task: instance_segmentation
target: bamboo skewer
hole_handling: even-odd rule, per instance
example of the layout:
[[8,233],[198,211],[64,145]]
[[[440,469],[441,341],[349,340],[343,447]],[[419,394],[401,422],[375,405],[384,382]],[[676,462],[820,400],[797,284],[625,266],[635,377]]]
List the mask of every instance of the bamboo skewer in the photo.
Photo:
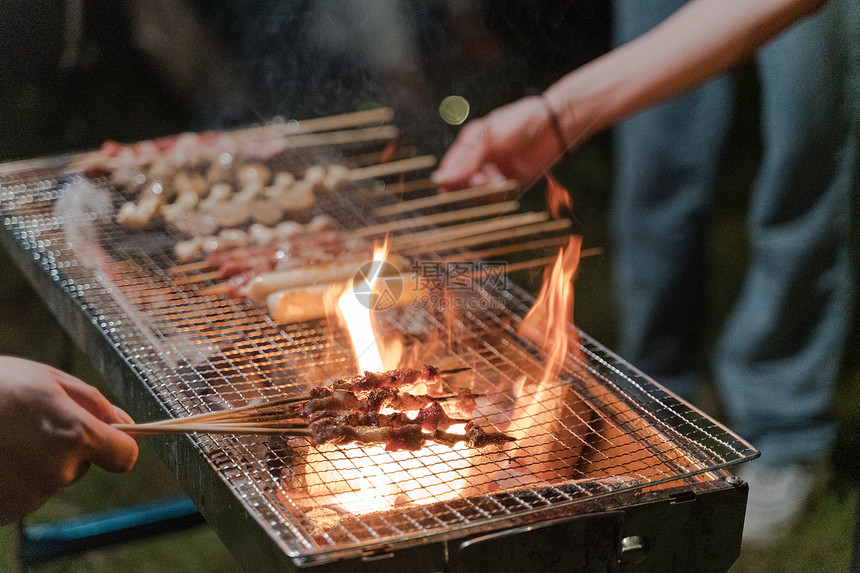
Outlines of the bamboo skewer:
[[384,123],[392,120],[395,112],[390,108],[378,108],[365,110],[336,115],[299,120],[295,122],[284,123],[286,134],[316,132],[327,131],[377,123]]
[[354,168],[365,167],[394,160],[404,159],[416,156],[418,152],[416,148],[412,146],[399,147],[392,152],[387,150],[346,156],[343,159],[343,163]]
[[178,278],[174,280],[175,284],[181,286],[203,282],[210,280],[217,280],[222,278],[221,271],[219,270],[212,271]]
[[[413,256],[462,248],[475,244],[480,244],[540,232],[563,229],[571,225],[569,220],[546,221],[547,213],[522,213],[517,215],[462,225],[454,225],[429,232],[406,236],[401,240],[396,235],[391,242],[392,250],[403,256]],[[205,296],[212,296],[229,292],[232,288],[224,282],[202,288],[199,293]],[[183,286],[205,281],[197,277],[206,276],[206,280],[210,280],[220,278],[209,273],[187,277],[182,281]]]
[[257,404],[250,404],[229,409],[190,415],[179,418],[174,418],[152,423],[185,423],[189,421],[196,422],[212,421],[226,418],[233,417],[247,413],[257,413],[262,410],[268,410],[278,408],[282,408],[287,405],[308,401],[309,396],[305,395],[283,398]]
[[438,187],[430,178],[392,183],[386,184],[378,187],[376,186],[363,188],[358,195],[361,199],[373,199],[393,195],[403,195],[411,192],[429,190]]
[[353,128],[365,125],[388,122],[392,119],[394,114],[392,108],[379,108],[375,109],[301,120],[293,120],[281,123],[274,123],[266,125],[240,129],[229,132],[233,135],[243,136],[276,135],[284,136]]
[[171,276],[204,270],[210,268],[208,263],[206,260],[202,260],[173,266],[168,269],[167,272]]
[[444,263],[480,259],[531,250],[559,247],[566,245],[570,239],[566,235],[546,239],[542,239],[498,247],[494,247],[447,256],[442,259]]
[[178,433],[182,434],[195,433],[218,434],[249,435],[263,434],[268,435],[285,435],[295,437],[309,437],[312,433],[306,428],[283,427],[255,424],[217,424],[196,423],[192,424],[151,424],[147,425],[127,424],[114,424],[114,427],[132,436],[139,436],[170,433]]
[[[519,203],[515,201],[496,203],[426,215],[373,225],[343,232],[344,236],[348,238],[358,238],[384,234],[414,227],[434,225],[493,216],[516,211],[519,207]],[[172,276],[204,270],[209,268],[207,261],[203,260],[172,266],[167,272]],[[190,282],[202,282],[202,280],[183,282],[177,280],[177,284],[190,284]]]
[[510,239],[533,234],[562,231],[569,228],[572,223],[568,220],[553,220],[540,223],[524,225],[519,227],[496,231],[435,244],[398,251],[400,255],[407,256],[418,255],[453,250]]
[[399,136],[399,129],[394,126],[385,126],[338,131],[333,131],[317,133],[299,134],[284,139],[284,149],[297,149],[311,147],[348,144],[393,139]]
[[[426,251],[415,251],[411,253],[432,252],[435,244],[445,243],[465,237],[481,235],[487,232],[529,225],[544,221],[550,216],[543,212],[526,212],[469,223],[447,226],[414,233],[407,235],[397,235],[392,237],[391,244],[393,250],[398,252],[421,247],[431,247]],[[501,203],[419,217],[405,220],[411,225],[429,221],[455,220],[464,214],[469,215],[489,215],[499,212],[510,211],[512,206],[517,206],[515,202]],[[173,279],[177,285],[184,286],[222,278],[218,269],[209,272]],[[382,224],[346,233],[347,237],[356,236],[357,231],[363,234],[369,230],[380,232],[387,227],[390,231],[392,226],[396,229],[402,226],[398,221],[390,224]],[[173,268],[169,273],[173,276],[208,266],[199,267],[199,263],[191,263]],[[212,290],[206,294],[215,294]]]
[[478,222],[451,226],[402,236],[394,236],[391,240],[392,249],[396,252],[420,246],[434,245],[493,231],[528,225],[545,221],[550,217],[546,212],[526,212],[504,217],[500,217]]
[[[508,272],[513,272],[530,268],[550,265],[554,263],[557,258],[557,255],[549,257],[537,258],[505,264],[504,270]],[[584,258],[603,254],[603,249],[598,247],[581,250],[580,257]],[[493,269],[483,269],[471,274],[488,273],[493,272]],[[443,262],[452,262],[447,260],[443,260]]]
[[372,211],[373,215],[381,217],[396,215],[406,212],[441,206],[449,204],[513,191],[519,187],[518,182],[510,180],[500,184],[488,184],[437,195],[415,199],[377,208]]
[[350,231],[346,231],[344,235],[351,238],[357,238],[396,232],[415,227],[437,225],[471,219],[475,219],[503,214],[517,211],[520,206],[519,201],[510,201],[497,203],[421,216],[374,225]]
[[431,155],[425,155],[400,160],[381,163],[362,168],[350,169],[348,175],[350,181],[358,181],[366,179],[371,179],[388,175],[429,168],[435,166],[437,160],[435,156]]

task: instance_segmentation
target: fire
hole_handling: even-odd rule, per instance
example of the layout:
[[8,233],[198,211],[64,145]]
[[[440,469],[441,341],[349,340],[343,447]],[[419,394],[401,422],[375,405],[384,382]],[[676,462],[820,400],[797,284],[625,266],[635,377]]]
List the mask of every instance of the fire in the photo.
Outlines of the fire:
[[386,163],[391,161],[397,149],[399,143],[396,138],[391,140],[381,154],[380,163]]
[[574,291],[573,283],[579,264],[582,239],[580,236],[571,236],[567,247],[561,250],[553,266],[545,270],[543,284],[534,304],[520,325],[518,331],[520,335],[531,340],[540,346],[546,357],[546,366],[541,382],[550,383],[558,376],[567,353],[571,346],[570,330],[568,324],[573,322]]
[[[400,352],[391,352],[384,357],[372,324],[372,294],[383,264],[388,256],[389,250],[389,242],[387,236],[382,245],[375,245],[373,263],[364,282],[356,285],[351,280],[337,300],[337,316],[348,332],[354,351],[359,373],[365,371],[380,372],[397,367]],[[366,300],[362,301],[359,297],[359,292],[368,294]]]
[[547,173],[546,177],[547,183],[547,207],[553,219],[559,219],[572,211],[572,200],[568,191],[563,187],[551,176]]
[[[469,447],[462,442],[452,446],[430,443],[419,451],[386,451],[381,446],[343,445],[322,445],[308,455],[307,463],[315,469],[308,477],[307,489],[321,504],[354,514],[384,511],[403,504],[428,504],[458,498],[471,485],[463,472],[470,465],[464,461],[469,455]],[[380,245],[375,245],[373,263],[364,281],[334,288],[327,293],[326,305],[338,318],[347,331],[354,349],[358,371],[383,371],[398,367],[404,351],[403,340],[379,336],[373,329],[372,293],[389,252],[388,238]],[[450,428],[451,432],[464,432],[461,425]],[[417,387],[409,390],[418,393],[426,392],[424,388]]]

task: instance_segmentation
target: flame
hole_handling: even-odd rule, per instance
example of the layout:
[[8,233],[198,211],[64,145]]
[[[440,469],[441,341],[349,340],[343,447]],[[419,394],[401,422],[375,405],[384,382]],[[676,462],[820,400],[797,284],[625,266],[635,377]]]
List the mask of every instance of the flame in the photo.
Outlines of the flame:
[[540,383],[550,383],[556,378],[560,371],[566,355],[571,345],[570,331],[567,324],[573,322],[574,291],[573,283],[579,264],[582,239],[580,236],[571,236],[567,247],[561,250],[553,266],[545,270],[543,284],[534,304],[519,326],[518,331],[520,335],[531,340],[540,346],[546,357],[546,367]]
[[351,280],[337,301],[337,315],[341,322],[346,328],[353,347],[359,372],[369,371],[374,372],[381,372],[397,366],[397,364],[386,364],[372,324],[372,305],[365,301],[361,301],[358,296],[359,286],[364,292],[372,293],[377,279],[389,252],[389,241],[387,235],[382,245],[375,244],[374,249],[373,263],[364,284],[357,285]]
[[546,174],[547,186],[547,207],[553,219],[559,219],[572,212],[572,200],[569,192],[556,181],[551,175]]
[[381,154],[380,163],[386,163],[392,160],[397,148],[398,143],[398,139],[393,139],[389,141],[386,147]]

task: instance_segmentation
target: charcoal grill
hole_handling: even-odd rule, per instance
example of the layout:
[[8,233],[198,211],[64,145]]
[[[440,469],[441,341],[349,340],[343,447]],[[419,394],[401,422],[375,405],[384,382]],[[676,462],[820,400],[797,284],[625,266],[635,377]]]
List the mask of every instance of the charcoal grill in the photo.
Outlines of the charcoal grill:
[[[489,396],[478,404],[477,414],[491,427],[520,437],[513,452],[435,447],[416,452],[383,452],[381,447],[313,448],[294,441],[251,436],[205,435],[155,437],[152,441],[203,515],[243,566],[253,570],[341,570],[371,566],[376,570],[453,571],[486,570],[727,570],[739,552],[747,486],[725,469],[758,456],[758,452],[736,434],[672,394],[582,332],[557,381],[546,387],[531,383],[543,366],[539,351],[515,331],[534,299],[503,278],[475,283],[454,293],[466,307],[452,321],[441,304],[385,311],[381,331],[400,333],[418,361],[467,371],[452,376],[451,385],[467,385]],[[112,222],[96,203],[67,202],[65,194],[84,178],[72,168],[76,156],[62,156],[0,165],[3,243],[74,340],[87,353],[123,406],[139,421],[178,417],[263,399],[303,394],[308,388],[354,372],[353,354],[343,334],[331,331],[322,320],[282,326],[248,303],[200,294],[197,285],[178,286],[168,270],[174,263],[171,249],[178,237],[163,228],[131,233]],[[316,208],[333,216],[345,228],[375,223],[370,209],[394,200],[383,192],[365,193],[354,186],[332,194]],[[106,178],[93,178],[88,183],[111,198],[118,196]],[[309,158],[283,154],[272,160],[292,168]]]

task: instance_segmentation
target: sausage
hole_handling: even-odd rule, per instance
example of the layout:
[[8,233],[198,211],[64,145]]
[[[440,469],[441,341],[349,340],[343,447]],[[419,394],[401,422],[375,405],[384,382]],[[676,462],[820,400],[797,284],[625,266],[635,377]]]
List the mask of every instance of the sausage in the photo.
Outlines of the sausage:
[[[331,284],[317,284],[282,290],[269,294],[266,301],[269,315],[274,321],[281,323],[291,323],[324,318],[331,307],[331,302],[335,301],[342,293],[345,285]],[[427,291],[425,282],[417,273],[412,272],[393,277],[380,277],[379,281],[396,279],[402,287],[399,291],[399,297],[394,301],[386,301],[381,309],[405,306],[409,304],[419,304],[426,299]],[[327,310],[326,298],[333,299],[329,302]]]
[[[260,305],[265,304],[268,296],[272,293],[297,287],[316,285],[348,282],[355,274],[369,260],[352,260],[308,267],[263,273],[255,277],[243,287],[242,294],[256,304]],[[409,260],[398,256],[392,256],[386,261],[402,272],[409,267]]]

